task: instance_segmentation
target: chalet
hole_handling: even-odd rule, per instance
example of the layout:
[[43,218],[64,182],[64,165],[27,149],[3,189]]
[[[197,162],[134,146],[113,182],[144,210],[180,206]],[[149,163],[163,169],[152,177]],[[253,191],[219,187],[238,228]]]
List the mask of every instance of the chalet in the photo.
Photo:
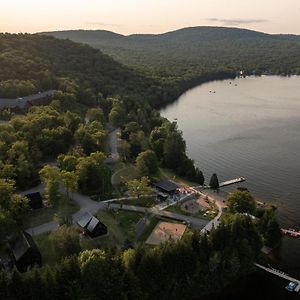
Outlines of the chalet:
[[107,234],[108,230],[107,231],[107,226],[105,225],[99,220],[95,217],[89,213],[86,213],[77,223],[83,231],[86,234],[92,238],[98,237],[103,235]]
[[39,192],[35,192],[35,193],[26,194],[25,196],[29,199],[29,205],[32,210],[43,208],[43,202],[41,194]]
[[20,272],[25,272],[30,269],[36,266],[41,267],[42,263],[42,259],[41,254],[38,249],[31,235],[24,231],[23,231],[11,239],[9,242],[11,253],[14,263]]
[[176,193],[176,192],[179,187],[176,183],[170,180],[164,180],[166,181],[161,181],[154,184],[155,187],[159,192],[169,194],[167,195],[172,195]]

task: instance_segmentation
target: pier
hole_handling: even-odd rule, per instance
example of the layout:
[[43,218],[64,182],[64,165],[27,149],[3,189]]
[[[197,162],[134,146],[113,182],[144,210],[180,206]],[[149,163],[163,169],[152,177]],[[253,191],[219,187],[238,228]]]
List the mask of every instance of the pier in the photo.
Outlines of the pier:
[[259,264],[255,264],[256,266],[257,267],[265,271],[277,276],[294,283],[297,285],[294,290],[294,292],[299,292],[300,288],[300,281],[296,279],[291,277],[283,272],[272,268],[268,268],[263,266]]
[[222,187],[223,187],[239,183],[246,181],[246,178],[242,177],[240,177],[235,179],[234,179],[223,182],[219,184],[220,189]]

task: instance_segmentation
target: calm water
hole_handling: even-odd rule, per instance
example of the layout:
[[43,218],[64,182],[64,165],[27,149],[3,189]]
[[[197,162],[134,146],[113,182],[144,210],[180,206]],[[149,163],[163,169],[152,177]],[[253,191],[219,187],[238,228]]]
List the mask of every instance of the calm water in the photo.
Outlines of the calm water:
[[[245,185],[258,198],[273,203],[278,207],[277,216],[282,227],[294,227],[300,230],[300,77],[284,78],[286,77],[265,76],[212,82],[202,85],[190,90],[183,95],[174,103],[162,110],[161,114],[172,121],[177,117],[179,126],[187,143],[188,154],[204,173],[208,182],[212,173],[217,173],[220,181],[242,176],[247,178]],[[284,237],[281,252],[281,264],[283,269],[300,278],[300,240]]]

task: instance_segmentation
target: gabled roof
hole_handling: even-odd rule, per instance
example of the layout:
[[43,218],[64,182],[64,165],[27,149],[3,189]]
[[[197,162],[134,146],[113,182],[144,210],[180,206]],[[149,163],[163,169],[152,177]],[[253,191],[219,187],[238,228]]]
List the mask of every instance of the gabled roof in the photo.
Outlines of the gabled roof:
[[79,226],[83,227],[81,228],[86,228],[93,217],[90,213],[87,213],[77,222]]
[[17,261],[31,248],[37,249],[37,247],[31,236],[31,235],[24,231],[15,236],[10,242],[9,242],[11,250],[16,261]]
[[175,190],[180,187],[174,182],[170,180],[163,180],[165,181],[161,181],[155,184],[155,187],[159,188],[167,192],[175,191]]
[[95,217],[89,213],[86,213],[77,223],[79,226],[85,229],[90,232],[93,232],[96,227],[100,224],[105,227],[106,226]]
[[93,231],[99,223],[100,222],[97,218],[93,217],[92,218],[89,223],[87,227],[87,229],[89,232],[93,232]]

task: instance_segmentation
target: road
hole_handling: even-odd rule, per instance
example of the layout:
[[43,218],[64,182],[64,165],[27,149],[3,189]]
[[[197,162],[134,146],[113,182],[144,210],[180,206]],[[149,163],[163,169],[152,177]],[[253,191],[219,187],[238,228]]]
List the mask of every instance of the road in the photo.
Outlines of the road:
[[[207,221],[202,219],[197,218],[174,213],[158,209],[154,207],[152,208],[147,208],[138,206],[128,205],[121,205],[113,202],[117,200],[127,200],[132,198],[127,197],[110,199],[105,201],[99,202],[93,200],[87,196],[74,192],[71,196],[74,201],[79,205],[80,209],[79,211],[72,215],[72,219],[73,223],[75,223],[82,218],[85,213],[89,213],[94,214],[100,209],[105,210],[109,207],[115,209],[119,209],[131,211],[135,211],[144,213],[148,213],[181,221],[189,222],[193,228],[201,229],[207,225]],[[28,228],[26,231],[33,235],[37,235],[49,232],[54,230],[58,228],[58,222],[52,221],[32,228]],[[43,193],[44,189],[44,185],[43,184],[26,191],[20,192],[23,194],[38,192]],[[66,194],[66,192],[63,188],[59,188],[61,193]]]
[[120,133],[120,129],[119,128],[114,130],[109,133],[109,141],[110,153],[110,157],[106,158],[104,162],[104,163],[108,164],[112,164],[117,162],[119,160],[118,145],[117,146],[118,138],[118,134]]

